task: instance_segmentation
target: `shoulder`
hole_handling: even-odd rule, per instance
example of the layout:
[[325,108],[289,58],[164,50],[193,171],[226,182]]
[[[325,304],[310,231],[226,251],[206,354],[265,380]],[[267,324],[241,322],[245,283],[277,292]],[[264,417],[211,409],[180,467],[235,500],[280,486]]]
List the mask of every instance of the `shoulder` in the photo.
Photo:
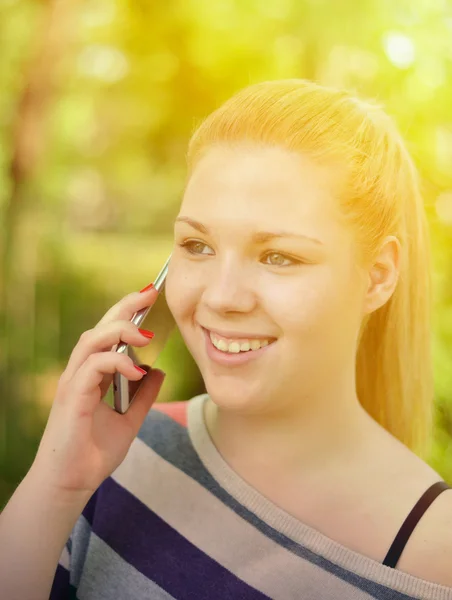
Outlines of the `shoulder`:
[[[396,566],[396,570],[407,573],[420,579],[447,587],[452,589],[452,489],[444,489],[431,503],[420,518],[411,533]],[[426,491],[435,483],[443,480],[442,476],[429,464],[411,451],[399,441],[387,436],[379,446],[378,460],[379,488],[382,497],[389,498],[389,505],[385,509],[386,521],[391,527],[384,532],[392,541],[410,512]],[[399,490],[394,497],[393,493],[388,494],[388,490]]]
[[413,531],[397,566],[398,570],[404,571],[422,579],[452,588],[452,489],[445,489],[432,503],[421,518]]
[[[110,477],[125,489],[130,491],[139,498],[148,488],[161,489],[161,473],[168,471],[170,464],[180,470],[190,470],[193,460],[191,460],[194,452],[187,426],[187,411],[186,402],[175,402],[166,404],[153,405],[144,420],[124,459]],[[141,476],[146,472],[146,477]]]

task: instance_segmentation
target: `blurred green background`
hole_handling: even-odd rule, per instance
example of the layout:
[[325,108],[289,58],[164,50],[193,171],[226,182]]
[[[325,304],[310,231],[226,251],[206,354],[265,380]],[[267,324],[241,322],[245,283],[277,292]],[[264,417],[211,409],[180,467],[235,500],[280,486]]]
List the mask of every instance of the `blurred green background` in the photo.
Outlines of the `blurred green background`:
[[[433,335],[436,389],[435,444],[428,462],[452,484],[452,107],[452,6],[447,0],[264,0],[170,0],[166,2],[115,0],[0,0],[0,353],[0,506],[4,505],[32,463],[48,414],[58,378],[80,333],[96,324],[108,307],[130,291],[142,288],[154,278],[172,247],[172,222],[177,213],[184,183],[186,146],[195,124],[236,91],[249,84],[268,79],[303,77],[356,91],[359,95],[378,99],[396,119],[422,174],[426,206],[431,226],[434,261],[435,302]],[[168,373],[159,401],[184,400],[205,390],[198,371],[176,330],[158,363]]]

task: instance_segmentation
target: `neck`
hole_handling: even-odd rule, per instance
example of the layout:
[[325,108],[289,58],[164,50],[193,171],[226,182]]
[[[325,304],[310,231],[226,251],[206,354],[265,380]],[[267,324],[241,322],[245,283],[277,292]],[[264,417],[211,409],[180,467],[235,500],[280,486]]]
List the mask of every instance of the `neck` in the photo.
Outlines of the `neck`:
[[281,392],[276,399],[267,398],[263,407],[253,412],[227,409],[218,406],[209,398],[205,406],[205,420],[208,431],[219,452],[232,467],[239,465],[255,468],[264,467],[268,470],[302,471],[306,474],[324,472],[355,458],[378,426],[362,407],[356,395],[354,377],[347,380],[319,387],[315,392],[284,394],[285,402],[281,403]]

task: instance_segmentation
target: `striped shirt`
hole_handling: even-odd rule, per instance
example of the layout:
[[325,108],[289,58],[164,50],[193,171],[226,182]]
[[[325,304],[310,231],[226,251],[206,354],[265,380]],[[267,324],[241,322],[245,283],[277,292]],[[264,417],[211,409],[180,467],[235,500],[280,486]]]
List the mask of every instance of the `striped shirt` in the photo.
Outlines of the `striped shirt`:
[[154,404],[121,465],[103,482],[90,499],[76,523],[60,558],[51,590],[50,600],[76,599],[83,600],[232,600],[291,599],[316,600],[407,600],[411,599],[452,600],[452,588],[429,582],[383,564],[349,549],[296,519],[265,498],[236,474],[223,459],[213,444],[205,425],[203,407],[208,394],[201,394],[186,402]]

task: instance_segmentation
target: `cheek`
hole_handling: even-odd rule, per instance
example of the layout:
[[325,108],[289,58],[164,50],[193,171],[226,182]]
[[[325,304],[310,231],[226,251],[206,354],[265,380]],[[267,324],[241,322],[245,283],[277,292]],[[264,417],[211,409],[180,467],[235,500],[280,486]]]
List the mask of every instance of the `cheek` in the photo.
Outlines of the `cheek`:
[[332,348],[342,344],[348,344],[349,339],[354,339],[355,329],[356,329],[359,300],[359,291],[351,274],[346,268],[331,269],[327,271],[308,289],[304,289],[300,300],[299,319],[299,327],[311,332],[313,336],[327,351],[328,344]]
[[266,294],[268,302],[267,311],[286,333],[292,332],[305,333],[317,331],[338,311],[338,301],[337,286],[330,271],[326,268],[317,267],[286,286],[279,285],[272,288],[270,292]]
[[198,286],[195,279],[176,261],[172,262],[171,267],[169,268],[165,286],[166,299],[169,307],[177,323],[187,315],[192,313],[197,301],[199,294]]

